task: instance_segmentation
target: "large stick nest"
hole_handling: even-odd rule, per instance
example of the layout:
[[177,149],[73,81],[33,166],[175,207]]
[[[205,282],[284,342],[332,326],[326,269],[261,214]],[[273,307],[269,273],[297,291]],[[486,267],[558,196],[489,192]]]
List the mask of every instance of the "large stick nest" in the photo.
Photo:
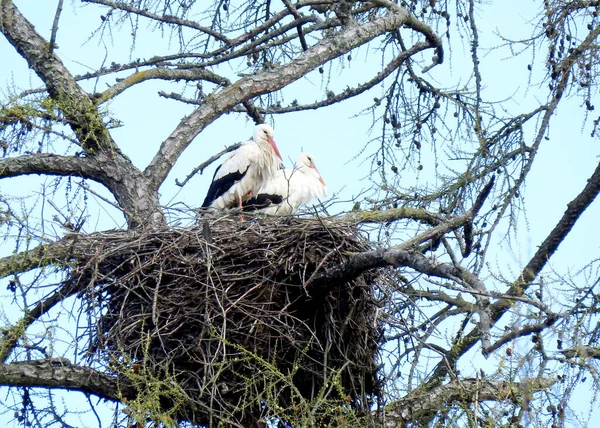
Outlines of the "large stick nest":
[[[90,253],[88,263],[80,265],[80,271],[86,272],[89,283],[86,294],[92,312],[99,314],[92,330],[91,353],[110,363],[116,372],[134,381],[139,373],[149,373],[154,380],[179,385],[180,395],[162,387],[162,409],[176,408],[173,417],[211,426],[223,423],[249,426],[269,414],[291,419],[294,413],[326,411],[322,403],[342,403],[337,407],[368,416],[373,400],[379,396],[376,362],[380,328],[377,322],[373,288],[374,274],[363,275],[347,283],[313,282],[319,273],[346,261],[350,254],[368,250],[369,244],[353,225],[331,220],[290,218],[250,218],[243,222],[233,217],[205,219],[202,227],[145,231],[135,234],[103,234],[103,251]],[[136,380],[141,392],[150,386]],[[323,415],[320,420],[326,423],[330,415]]]

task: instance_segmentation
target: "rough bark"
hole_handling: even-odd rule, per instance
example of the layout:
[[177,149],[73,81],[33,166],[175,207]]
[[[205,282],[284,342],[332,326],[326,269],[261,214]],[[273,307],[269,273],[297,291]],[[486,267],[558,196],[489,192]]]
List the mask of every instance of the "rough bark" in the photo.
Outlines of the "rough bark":
[[117,401],[134,398],[136,394],[135,388],[125,380],[92,369],[71,364],[67,359],[61,358],[59,359],[36,360],[4,364],[0,364],[0,385],[30,387],[39,387],[53,389],[67,389],[96,395],[101,398]]
[[16,177],[22,175],[38,174],[64,176],[78,176],[95,180],[108,186],[110,185],[110,179],[107,175],[100,159],[96,158],[83,157],[63,156],[51,154],[34,154],[8,158],[0,159],[0,178]]
[[536,392],[547,390],[559,380],[555,378],[532,378],[517,382],[508,383],[503,381],[494,381],[483,379],[474,379],[457,379],[431,390],[421,390],[415,391],[387,406],[383,420],[383,426],[387,428],[403,427],[409,421],[415,422],[457,402],[467,406],[477,402],[486,401],[510,401],[517,404],[529,399]]

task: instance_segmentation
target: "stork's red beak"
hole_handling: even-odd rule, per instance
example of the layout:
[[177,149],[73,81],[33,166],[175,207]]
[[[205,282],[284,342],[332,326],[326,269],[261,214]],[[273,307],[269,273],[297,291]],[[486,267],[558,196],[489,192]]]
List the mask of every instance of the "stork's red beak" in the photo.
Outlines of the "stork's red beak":
[[317,173],[319,177],[319,180],[325,187],[326,185],[323,179],[316,166],[314,165],[310,168],[313,168]]
[[267,140],[268,142],[272,147],[278,157],[282,160],[282,157],[274,140],[272,137],[267,137]]

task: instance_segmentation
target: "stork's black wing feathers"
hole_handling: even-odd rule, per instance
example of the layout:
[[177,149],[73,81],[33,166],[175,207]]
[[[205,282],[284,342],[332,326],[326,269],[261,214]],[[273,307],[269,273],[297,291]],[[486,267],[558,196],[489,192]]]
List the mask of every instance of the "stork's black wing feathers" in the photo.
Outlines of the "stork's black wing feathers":
[[237,182],[241,180],[246,174],[248,170],[249,165],[244,172],[236,171],[223,176],[216,179],[215,178],[222,165],[220,165],[215,171],[212,182],[210,186],[205,199],[202,205],[202,208],[206,208],[210,206],[210,204],[224,194],[228,190]]
[[257,210],[268,207],[273,204],[281,204],[283,201],[283,196],[276,194],[259,194],[256,196],[251,198],[243,203],[243,211],[252,211]]

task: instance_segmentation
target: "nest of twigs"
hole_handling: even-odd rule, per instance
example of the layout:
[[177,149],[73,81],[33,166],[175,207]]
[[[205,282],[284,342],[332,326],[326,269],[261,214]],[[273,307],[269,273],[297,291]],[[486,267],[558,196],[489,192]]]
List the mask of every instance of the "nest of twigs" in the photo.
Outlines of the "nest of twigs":
[[350,254],[367,250],[368,244],[353,225],[335,221],[310,218],[248,218],[243,222],[233,216],[205,219],[200,227],[148,231],[104,236],[103,251],[91,254],[86,269],[94,273],[85,294],[98,318],[92,331],[91,354],[110,362],[111,369],[133,382],[141,393],[150,389],[148,378],[165,383],[158,390],[162,410],[173,409],[172,418],[210,426],[236,424],[247,427],[272,416],[287,420],[308,411],[319,416],[321,423],[328,424],[333,416],[323,403],[338,403],[338,411],[368,415],[373,402],[379,395],[376,365],[376,356],[380,333],[373,294],[373,274],[364,275],[345,283],[316,281],[321,273],[346,261]]

